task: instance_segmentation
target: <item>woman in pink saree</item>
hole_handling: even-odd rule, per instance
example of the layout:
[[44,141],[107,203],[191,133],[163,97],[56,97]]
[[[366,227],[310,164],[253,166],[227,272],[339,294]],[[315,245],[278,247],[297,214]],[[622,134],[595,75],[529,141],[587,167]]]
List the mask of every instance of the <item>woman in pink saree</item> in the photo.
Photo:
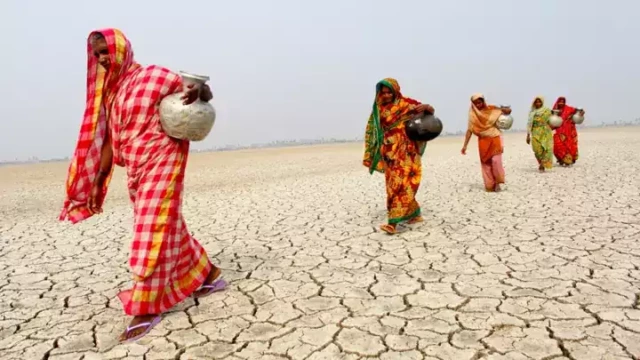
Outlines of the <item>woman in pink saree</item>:
[[[204,248],[189,232],[181,213],[185,169],[189,153],[189,142],[171,138],[163,132],[159,120],[158,105],[165,96],[183,91],[181,76],[159,66],[142,66],[134,61],[131,45],[123,33],[116,29],[106,29],[90,33],[88,44],[87,103],[78,141],[67,179],[67,195],[59,220],[68,220],[75,224],[101,212],[114,165],[126,168],[129,196],[133,205],[134,233],[129,260],[133,283],[131,288],[121,291],[118,296],[127,315],[134,317],[120,337],[120,341],[135,341],[146,334],[161,321],[161,314],[187,298],[205,296],[224,287],[220,269],[212,264]],[[186,90],[183,99],[187,105],[199,98],[204,101],[210,101],[212,96],[208,88]]]

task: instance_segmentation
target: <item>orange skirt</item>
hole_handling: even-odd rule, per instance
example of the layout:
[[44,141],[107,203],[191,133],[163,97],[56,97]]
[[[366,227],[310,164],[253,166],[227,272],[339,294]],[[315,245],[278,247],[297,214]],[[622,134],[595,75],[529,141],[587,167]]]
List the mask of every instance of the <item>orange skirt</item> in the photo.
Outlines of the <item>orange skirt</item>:
[[503,148],[502,141],[500,135],[495,137],[478,137],[479,155],[482,163],[486,163],[490,162],[493,156],[503,154]]

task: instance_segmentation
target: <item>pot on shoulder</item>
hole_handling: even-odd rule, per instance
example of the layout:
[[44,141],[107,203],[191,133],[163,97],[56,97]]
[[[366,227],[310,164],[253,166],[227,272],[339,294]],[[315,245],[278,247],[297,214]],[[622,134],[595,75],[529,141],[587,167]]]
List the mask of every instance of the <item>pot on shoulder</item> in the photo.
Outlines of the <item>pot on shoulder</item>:
[[438,137],[442,133],[443,125],[440,119],[433,114],[425,112],[410,120],[406,121],[405,126],[405,131],[409,139],[415,141],[430,141]]
[[171,94],[165,97],[159,105],[160,121],[164,132],[171,137],[183,140],[196,141],[201,141],[209,134],[215,122],[216,116],[215,108],[209,103],[199,99],[188,105],[184,105],[181,98],[189,85],[200,87],[209,80],[209,76],[195,75],[180,71],[183,81],[183,92]]

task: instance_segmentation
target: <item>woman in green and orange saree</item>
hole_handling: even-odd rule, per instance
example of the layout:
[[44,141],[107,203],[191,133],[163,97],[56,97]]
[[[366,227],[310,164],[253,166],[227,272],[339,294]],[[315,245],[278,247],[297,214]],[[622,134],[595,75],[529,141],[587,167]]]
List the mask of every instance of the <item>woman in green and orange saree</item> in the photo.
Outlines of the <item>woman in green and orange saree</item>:
[[363,165],[369,168],[370,173],[377,171],[385,174],[387,201],[388,220],[386,224],[381,225],[380,229],[389,234],[394,234],[398,224],[406,221],[411,224],[423,221],[420,206],[415,198],[421,181],[422,168],[421,159],[426,147],[426,142],[416,142],[409,139],[405,132],[405,121],[409,120],[422,112],[434,112],[433,107],[402,95],[398,82],[391,78],[386,78],[376,84],[376,96],[371,114],[367,124],[365,136],[365,151]]
[[531,145],[535,156],[539,165],[538,171],[543,172],[551,170],[553,165],[553,151],[554,153],[553,132],[549,124],[549,119],[551,115],[551,110],[544,105],[544,99],[541,95],[534,99],[529,116],[527,127],[527,132],[526,143]]

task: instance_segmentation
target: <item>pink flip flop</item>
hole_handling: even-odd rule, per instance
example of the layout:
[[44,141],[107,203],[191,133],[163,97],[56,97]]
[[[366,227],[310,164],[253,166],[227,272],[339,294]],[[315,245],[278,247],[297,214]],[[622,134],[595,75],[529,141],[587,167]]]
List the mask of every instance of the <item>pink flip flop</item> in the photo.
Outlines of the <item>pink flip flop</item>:
[[138,335],[134,337],[123,340],[120,342],[123,343],[134,342],[148,334],[157,324],[161,321],[162,317],[161,315],[157,315],[151,322],[145,322],[132,326],[128,326],[125,333],[128,334],[133,330],[144,327],[146,327],[145,331]]
[[202,298],[223,290],[227,288],[227,282],[223,279],[217,279],[211,284],[205,284],[201,286],[199,290],[207,290],[202,295],[196,296],[192,296],[195,298]]

